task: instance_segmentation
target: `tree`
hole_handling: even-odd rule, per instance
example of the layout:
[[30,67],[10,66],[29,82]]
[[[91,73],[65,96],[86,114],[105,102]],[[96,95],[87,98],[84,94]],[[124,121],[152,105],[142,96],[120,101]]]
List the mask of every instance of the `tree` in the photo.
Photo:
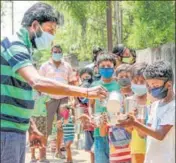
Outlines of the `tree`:
[[127,1],[122,3],[124,14],[124,21],[123,28],[125,33],[124,34],[123,40],[126,45],[131,47],[140,49],[143,48],[152,47],[156,47],[162,44],[164,44],[168,42],[171,42],[175,40],[174,35],[175,37],[175,7],[173,1]]
[[56,7],[57,10],[63,13],[65,22],[64,26],[60,28],[57,34],[55,42],[57,42],[63,46],[65,52],[69,53],[71,52],[76,54],[80,60],[90,60],[91,58],[92,48],[97,45],[99,46],[106,47],[107,38],[106,31],[106,2],[102,1],[48,1],[49,4],[51,4]]

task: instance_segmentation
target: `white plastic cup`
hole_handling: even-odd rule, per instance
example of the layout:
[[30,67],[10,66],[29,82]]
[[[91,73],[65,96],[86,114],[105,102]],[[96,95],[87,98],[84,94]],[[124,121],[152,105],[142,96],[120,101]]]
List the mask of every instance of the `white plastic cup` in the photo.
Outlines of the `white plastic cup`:
[[107,104],[107,109],[108,113],[112,114],[113,113],[119,113],[120,111],[121,106],[123,99],[122,95],[116,91],[114,91],[109,94],[109,98]]

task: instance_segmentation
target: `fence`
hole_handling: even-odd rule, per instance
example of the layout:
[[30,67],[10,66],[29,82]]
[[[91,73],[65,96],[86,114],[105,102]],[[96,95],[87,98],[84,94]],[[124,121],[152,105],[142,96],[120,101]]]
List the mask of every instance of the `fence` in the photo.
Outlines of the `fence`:
[[137,62],[145,62],[149,64],[159,60],[165,60],[170,62],[172,66],[174,74],[175,76],[175,43],[169,43],[165,44],[156,48],[149,48],[142,50],[137,50]]

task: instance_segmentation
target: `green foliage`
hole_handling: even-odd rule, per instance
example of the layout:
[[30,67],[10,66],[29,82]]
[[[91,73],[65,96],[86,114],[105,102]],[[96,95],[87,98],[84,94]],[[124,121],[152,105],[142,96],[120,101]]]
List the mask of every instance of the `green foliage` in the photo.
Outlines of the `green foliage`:
[[122,3],[124,14],[124,20],[123,28],[125,33],[124,34],[124,43],[128,46],[135,48],[141,49],[142,48],[152,47],[156,47],[161,44],[174,41],[175,40],[174,35],[175,37],[175,7],[173,1],[127,1]]
[[[45,1],[53,6],[60,12],[64,15],[64,25],[59,27],[57,32],[56,37],[54,42],[61,45],[63,47],[64,55],[73,53],[73,54],[77,55],[78,59],[83,61],[87,60],[91,60],[92,54],[92,50],[94,46],[101,46],[107,49],[107,40],[106,17],[106,1]],[[175,1],[121,1],[120,4],[123,10],[123,42],[126,46],[131,47],[137,49],[141,49],[149,47],[155,47],[168,42],[173,42],[175,39]],[[46,51],[41,53],[38,58],[41,62],[45,60],[50,56],[50,52]],[[114,16],[113,18],[113,41],[115,44],[116,38],[115,31]],[[113,2],[112,4],[112,13],[115,10]]]
[[56,6],[56,9],[60,12],[64,14],[64,21],[65,23],[63,27],[59,27],[59,28],[55,41],[55,43],[59,43],[63,48],[66,54],[67,53],[72,53],[76,54],[79,60],[91,60],[93,46],[101,46],[106,47],[107,34],[106,33],[106,2],[102,1],[48,1],[48,3],[54,5],[52,6]]

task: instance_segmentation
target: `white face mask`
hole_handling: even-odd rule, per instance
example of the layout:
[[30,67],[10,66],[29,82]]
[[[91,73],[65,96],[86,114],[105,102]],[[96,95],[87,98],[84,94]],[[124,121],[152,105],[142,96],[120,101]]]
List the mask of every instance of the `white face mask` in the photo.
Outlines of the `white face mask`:
[[36,32],[35,33],[35,40],[36,46],[38,50],[45,50],[50,48],[53,40],[54,40],[54,36],[50,34],[49,33],[42,30],[41,25],[40,28],[42,31],[42,33],[40,37],[37,37]]

